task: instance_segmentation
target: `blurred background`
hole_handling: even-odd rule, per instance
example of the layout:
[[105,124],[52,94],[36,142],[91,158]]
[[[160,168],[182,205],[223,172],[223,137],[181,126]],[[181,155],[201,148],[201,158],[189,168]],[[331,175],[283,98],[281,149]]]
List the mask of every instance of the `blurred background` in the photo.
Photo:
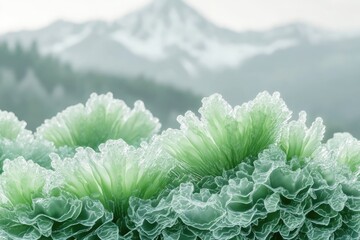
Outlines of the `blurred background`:
[[27,122],[29,129],[34,130],[47,118],[51,117],[68,106],[80,102],[84,103],[92,92],[103,93],[111,91],[116,98],[123,99],[130,107],[137,98],[143,100],[146,106],[161,121],[163,128],[178,127],[176,116],[189,110],[196,111],[201,104],[201,98],[217,92],[234,106],[254,98],[261,91],[279,91],[296,118],[299,110],[306,110],[311,122],[316,117],[322,117],[327,127],[327,138],[337,131],[346,131],[360,138],[360,1],[356,0],[252,0],[106,0],[31,0],[0,0],[0,109],[14,112],[18,118]]

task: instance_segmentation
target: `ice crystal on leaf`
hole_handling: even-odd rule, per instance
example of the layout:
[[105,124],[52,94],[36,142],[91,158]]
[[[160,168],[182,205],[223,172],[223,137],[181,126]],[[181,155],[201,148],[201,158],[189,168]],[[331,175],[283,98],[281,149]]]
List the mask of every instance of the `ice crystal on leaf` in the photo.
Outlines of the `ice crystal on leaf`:
[[302,158],[311,157],[314,153],[320,146],[324,136],[325,131],[325,127],[321,118],[317,118],[310,128],[306,127],[306,112],[300,112],[298,121],[292,121],[284,127],[282,132],[280,144],[282,148],[286,153],[288,159],[295,157]]
[[263,92],[256,97],[256,99],[248,103],[232,108],[220,95],[216,94],[203,99],[203,105],[200,109],[201,119],[197,118],[194,113],[188,111],[185,115],[178,118],[181,125],[181,130],[168,130],[163,137],[163,143],[166,149],[180,164],[185,171],[192,173],[197,176],[220,175],[224,170],[228,170],[237,166],[240,162],[249,157],[253,157],[269,146],[278,142],[282,128],[286,122],[290,117],[290,112],[277,92],[272,96],[266,92]]
[[18,120],[14,114],[9,112],[0,111],[0,174],[2,171],[2,166],[3,162],[7,159],[14,159],[21,156],[27,159],[30,159],[36,162],[42,166],[49,168],[51,163],[50,162],[49,154],[55,150],[53,144],[44,140],[35,138],[30,131],[25,129],[26,123]]
[[12,161],[6,160],[4,166],[4,172],[0,177],[0,187],[5,198],[2,204],[13,206],[20,204],[31,204],[32,199],[43,195],[43,191],[46,184],[48,178],[50,178],[50,171],[43,168],[31,161],[26,161],[24,158],[20,157]]
[[327,149],[339,163],[344,164],[349,167],[352,171],[356,172],[360,170],[359,168],[360,166],[360,141],[351,136],[350,134],[346,133],[336,133],[333,138],[328,141],[326,145]]
[[167,162],[168,159],[162,155],[161,150],[157,145],[156,139],[149,145],[144,145],[140,148],[136,148],[127,144],[122,140],[111,140],[99,146],[100,152],[96,152],[90,148],[79,148],[73,158],[65,158],[63,161],[59,156],[54,156],[53,167],[63,182],[61,187],[66,191],[71,193],[80,198],[88,196],[98,200],[104,205],[106,209],[114,213],[115,221],[126,230],[125,221],[128,205],[129,197],[135,196],[146,199],[156,196],[170,181],[169,171],[171,170],[171,162]]
[[3,139],[14,140],[21,134],[28,134],[25,130],[26,123],[22,121],[19,121],[15,115],[13,113],[4,111],[0,111],[0,138]]
[[142,140],[147,140],[160,129],[160,125],[157,119],[152,116],[150,112],[145,109],[142,101],[137,101],[134,106],[134,109],[130,110],[124,102],[120,100],[113,99],[112,93],[101,95],[92,94],[86,105],[80,104],[68,108],[50,120],[46,120],[44,124],[37,129],[37,134],[54,143],[56,147],[67,146],[76,148],[80,146],[96,149],[100,144],[112,139],[122,139],[129,144],[134,145],[139,145]]
[[94,236],[99,232],[103,226],[111,224],[112,217],[112,213],[106,211],[100,202],[87,197],[79,199],[67,193],[58,191],[52,188],[51,183],[54,172],[41,167],[31,161],[27,161],[21,157],[12,161],[5,161],[4,172],[0,177],[0,189],[1,193],[0,214],[0,235],[8,239],[26,239],[30,240],[47,238],[56,239],[67,239],[71,237],[89,236]]

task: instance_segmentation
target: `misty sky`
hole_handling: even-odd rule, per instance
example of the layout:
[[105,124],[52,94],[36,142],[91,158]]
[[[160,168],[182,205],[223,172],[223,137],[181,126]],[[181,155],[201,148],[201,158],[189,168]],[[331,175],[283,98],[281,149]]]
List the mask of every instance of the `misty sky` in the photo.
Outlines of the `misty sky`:
[[[360,0],[186,0],[186,2],[195,8],[206,17],[221,26],[236,30],[258,30],[270,28],[274,26],[296,21],[311,23],[317,26],[337,30],[360,30]],[[25,29],[33,29],[45,26],[50,23],[56,20],[61,19],[79,22],[88,20],[101,19],[110,21],[118,18],[150,2],[150,0],[0,0],[0,33]]]

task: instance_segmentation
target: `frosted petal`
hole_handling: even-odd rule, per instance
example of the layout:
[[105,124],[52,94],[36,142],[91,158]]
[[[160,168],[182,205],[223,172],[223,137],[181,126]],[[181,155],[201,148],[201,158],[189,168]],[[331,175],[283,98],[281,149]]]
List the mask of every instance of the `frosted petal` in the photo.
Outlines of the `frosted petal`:
[[294,157],[303,158],[312,156],[315,151],[318,150],[321,145],[321,142],[324,136],[325,130],[322,119],[318,118],[312,124],[310,128],[306,127],[306,112],[300,112],[298,121],[292,121],[284,128],[281,136],[281,140],[280,144],[282,148],[286,153],[289,160]]
[[100,200],[108,210],[114,212],[115,219],[121,221],[125,221],[124,217],[126,214],[130,196],[137,196],[145,199],[155,196],[160,191],[170,182],[169,173],[171,164],[167,162],[168,158],[164,157],[162,151],[158,147],[158,143],[154,140],[151,144],[136,148],[127,144],[122,140],[109,141],[99,147],[100,152],[96,152],[90,148],[79,148],[73,158],[66,158],[63,160],[57,156],[53,156],[53,167],[63,181],[62,186],[63,189],[81,198],[87,196]]
[[3,139],[15,140],[20,134],[27,134],[31,133],[29,131],[25,130],[26,124],[24,121],[19,121],[18,119],[13,113],[4,111],[0,111],[0,140]]
[[18,157],[22,156],[26,159],[29,159],[45,167],[50,167],[50,162],[49,153],[55,150],[53,146],[48,142],[39,140],[34,138],[31,132],[25,129],[26,123],[18,120],[14,114],[8,112],[0,111],[0,174],[2,171],[3,162],[7,159],[13,160]]
[[327,151],[331,156],[334,159],[339,163],[348,166],[351,170],[355,172],[360,170],[359,168],[360,164],[360,141],[356,139],[347,133],[336,133],[332,139],[329,139],[325,146]]
[[233,109],[228,104],[220,95],[216,94],[202,100],[203,105],[200,109],[201,119],[198,119],[193,113],[189,112],[178,119],[181,124],[181,130],[169,130],[164,133],[163,138],[163,143],[166,149],[179,163],[184,170],[193,174],[199,177],[209,175],[220,175],[224,170],[228,170],[233,168],[246,158],[255,156],[270,145],[278,142],[282,128],[290,116],[290,112],[286,107],[284,103],[277,93],[272,96],[265,92],[258,95],[255,100],[241,106]]
[[5,200],[2,204],[9,206],[15,206],[19,204],[26,204],[31,205],[32,199],[43,196],[44,191],[52,172],[40,166],[32,161],[26,161],[22,156],[12,161],[6,160],[4,164],[4,172],[0,176],[0,194],[2,194]]
[[238,138],[232,139],[235,144],[239,143],[243,144],[242,148],[244,149],[242,154],[240,157],[252,156],[256,157],[259,153],[270,145],[278,142],[280,137],[281,131],[284,126],[291,117],[291,113],[288,109],[284,101],[280,98],[280,94],[276,91],[272,96],[268,92],[264,92],[257,95],[257,96],[254,100],[235,108],[237,121],[239,122],[239,129],[238,131],[240,134]]
[[31,160],[42,166],[42,167],[49,168],[51,167],[51,160],[49,156],[51,152],[55,152],[56,150],[53,144],[49,142],[42,139],[36,138],[31,134],[19,135],[15,140],[6,140],[0,141],[0,174],[2,171],[2,163],[7,159],[13,160],[21,156],[26,159]]
[[113,98],[112,93],[101,95],[92,94],[86,105],[79,104],[68,108],[50,120],[46,120],[44,124],[37,129],[37,134],[54,143],[56,147],[66,146],[75,147],[81,146],[88,147],[95,149],[101,144],[110,139],[122,139],[132,145],[138,145],[143,140],[147,140],[160,129],[160,125],[157,119],[153,117],[149,111],[145,109],[143,103],[139,101],[135,103],[134,109],[130,110],[124,102]]

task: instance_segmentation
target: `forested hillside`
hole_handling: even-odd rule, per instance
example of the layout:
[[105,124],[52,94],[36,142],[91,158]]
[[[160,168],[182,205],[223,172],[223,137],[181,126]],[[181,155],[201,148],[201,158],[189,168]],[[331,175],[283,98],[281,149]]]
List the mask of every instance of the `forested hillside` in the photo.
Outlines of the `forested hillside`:
[[14,112],[21,120],[26,120],[28,124],[28,128],[33,130],[42,123],[44,119],[49,118],[66,107],[79,102],[84,102],[92,92],[101,93],[112,92],[116,98],[123,99],[130,107],[138,99],[144,101],[145,105],[154,115],[160,119],[163,127],[167,127],[176,126],[176,116],[183,113],[187,110],[197,110],[200,104],[200,97],[188,92],[178,90],[171,87],[157,84],[141,76],[137,77],[115,76],[91,72],[81,73],[74,71],[70,65],[61,62],[55,58],[50,56],[40,56],[35,43],[28,51],[18,45],[14,49],[10,49],[6,44],[0,44],[0,109]]

